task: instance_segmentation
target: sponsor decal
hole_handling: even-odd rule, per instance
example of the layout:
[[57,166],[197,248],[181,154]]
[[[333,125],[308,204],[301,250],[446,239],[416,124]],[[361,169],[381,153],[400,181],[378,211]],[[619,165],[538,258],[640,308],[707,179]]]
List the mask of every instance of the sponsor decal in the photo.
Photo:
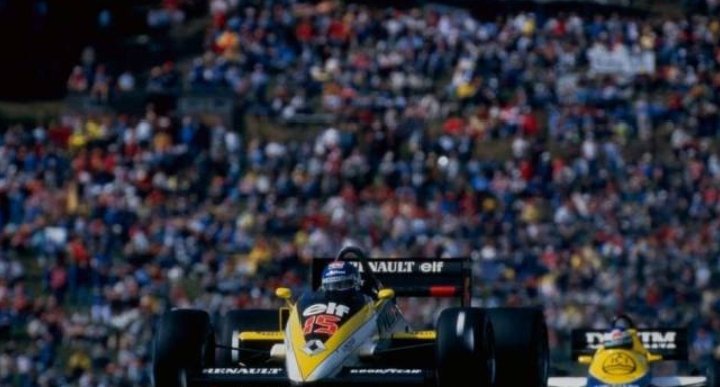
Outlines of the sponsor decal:
[[421,369],[406,369],[392,368],[376,369],[368,368],[366,369],[350,369],[349,373],[352,375],[418,375],[422,374],[423,370]]
[[260,336],[273,337],[282,336],[283,332],[279,331],[254,331],[253,333]]
[[393,339],[405,339],[426,340],[432,340],[436,339],[437,335],[436,331],[427,330],[429,331],[402,332],[393,333],[392,336]]
[[[415,261],[395,261],[391,260],[379,261],[374,261],[370,260],[368,264],[371,270],[375,273],[387,273],[391,274],[396,273],[442,273],[445,263],[440,261],[427,262]],[[350,262],[362,273],[364,270],[360,262]]]
[[203,374],[210,375],[266,375],[270,376],[277,375],[282,375],[285,371],[281,368],[243,368],[209,368],[203,370]]
[[638,333],[640,339],[648,350],[661,349],[676,349],[676,332],[668,331],[670,332],[647,331],[643,331]]
[[303,349],[304,352],[309,356],[313,356],[325,350],[326,348],[322,342],[322,341],[318,340],[314,339],[316,340],[311,340],[307,342]]
[[246,331],[238,333],[238,334],[241,341],[266,340],[270,340],[274,341],[277,340],[281,340],[284,336],[284,332],[280,331]]
[[607,357],[604,361],[602,365],[602,370],[610,375],[628,375],[632,373],[637,369],[637,365],[634,359],[629,355],[623,352],[618,352]]
[[314,304],[304,309],[303,313],[302,313],[304,317],[307,317],[321,314],[334,315],[338,317],[342,317],[350,312],[350,308],[346,305],[338,304],[334,302],[330,302],[326,304],[320,303]]
[[350,308],[346,305],[331,302],[327,303],[316,303],[304,309],[302,315],[306,318],[303,324],[303,335],[317,334],[331,336],[338,330],[342,317],[346,315],[350,312]]
[[338,324],[341,320],[340,317],[325,314],[317,316],[311,316],[310,318],[306,319],[303,325],[303,334],[306,336],[314,333],[323,335],[332,336],[338,329]]
[[[647,350],[672,350],[677,349],[676,338],[677,340],[677,332],[669,331],[640,331],[637,335]],[[611,339],[611,333],[593,332],[586,332],[585,337],[587,348],[596,349],[602,345],[604,341]]]
[[328,265],[329,270],[330,269],[343,269],[344,267],[344,262],[333,262]]

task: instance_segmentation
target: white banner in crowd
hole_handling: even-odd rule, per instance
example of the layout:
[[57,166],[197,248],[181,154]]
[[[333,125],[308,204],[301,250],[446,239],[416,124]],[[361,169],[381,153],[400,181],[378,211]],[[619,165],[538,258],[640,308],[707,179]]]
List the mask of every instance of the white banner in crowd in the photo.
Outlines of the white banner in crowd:
[[632,76],[640,74],[650,74],[654,73],[656,69],[655,62],[655,56],[652,51],[638,50],[630,51],[627,46],[618,44],[610,49],[604,45],[600,44],[595,44],[587,53],[590,66],[590,70],[592,74],[603,75],[619,75]]

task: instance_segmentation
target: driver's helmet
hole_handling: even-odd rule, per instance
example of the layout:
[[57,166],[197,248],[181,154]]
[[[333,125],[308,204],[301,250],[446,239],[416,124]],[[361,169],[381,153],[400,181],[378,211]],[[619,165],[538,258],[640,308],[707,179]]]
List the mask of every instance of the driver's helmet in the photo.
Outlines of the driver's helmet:
[[623,349],[631,349],[633,346],[633,338],[631,332],[627,330],[618,327],[614,327],[606,336],[603,344],[605,348],[610,349],[622,348]]
[[358,290],[360,287],[360,277],[358,269],[350,263],[342,261],[336,261],[331,263],[323,270],[321,278],[321,288],[326,291],[339,291]]

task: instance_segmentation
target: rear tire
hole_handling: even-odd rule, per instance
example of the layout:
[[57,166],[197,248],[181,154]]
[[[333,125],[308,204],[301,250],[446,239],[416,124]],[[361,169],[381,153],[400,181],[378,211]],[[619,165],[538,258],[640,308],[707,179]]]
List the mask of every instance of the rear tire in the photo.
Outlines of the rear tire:
[[213,366],[214,336],[209,316],[205,311],[189,309],[177,309],[164,314],[157,325],[153,351],[153,378],[155,387],[178,387],[187,386],[187,376],[201,372],[202,368]]
[[549,356],[547,328],[542,310],[534,308],[496,308],[487,310],[494,327],[497,364],[497,387],[546,387],[549,373]]
[[[221,345],[237,348],[248,348],[236,337],[240,332],[249,331],[276,331],[280,329],[279,314],[279,310],[253,309],[246,309],[244,310],[233,310],[228,312],[222,319],[219,325],[220,341]],[[260,364],[268,359],[269,355],[258,353],[218,348],[216,352],[217,363],[222,366],[226,366],[230,367],[237,366],[241,363],[247,366],[255,364]]]
[[438,319],[437,328],[436,353],[437,371],[437,387],[494,387],[495,373],[495,360],[493,326],[485,311],[477,308],[451,308],[443,311]]

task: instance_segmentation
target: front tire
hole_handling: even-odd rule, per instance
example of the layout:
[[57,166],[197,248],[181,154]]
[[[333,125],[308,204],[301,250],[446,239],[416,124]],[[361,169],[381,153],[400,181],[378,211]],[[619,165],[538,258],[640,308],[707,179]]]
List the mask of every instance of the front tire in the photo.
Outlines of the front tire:
[[211,366],[213,362],[214,344],[214,335],[209,316],[205,311],[189,309],[176,309],[164,314],[159,321],[154,342],[153,355],[153,378],[155,387],[186,387],[188,375],[200,373],[202,368]]
[[534,308],[496,308],[488,310],[495,334],[497,365],[497,387],[546,387],[549,373],[549,352],[547,328],[542,310]]
[[493,326],[485,311],[477,308],[451,308],[443,311],[438,319],[436,347],[437,377],[438,387],[494,387],[495,375],[495,356]]

